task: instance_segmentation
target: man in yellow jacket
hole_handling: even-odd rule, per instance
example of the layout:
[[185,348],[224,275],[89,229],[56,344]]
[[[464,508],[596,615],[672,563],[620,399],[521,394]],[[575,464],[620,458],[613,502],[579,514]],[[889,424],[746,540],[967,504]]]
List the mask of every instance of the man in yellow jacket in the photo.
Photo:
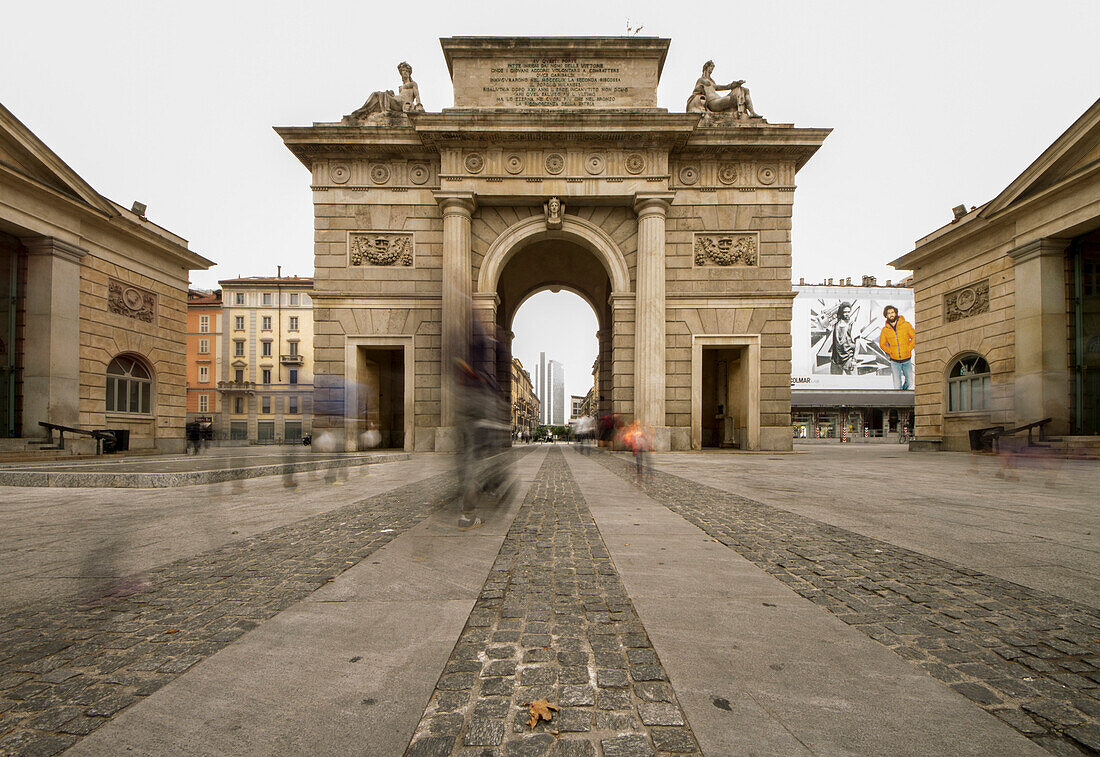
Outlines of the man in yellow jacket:
[[899,313],[895,306],[887,305],[883,311],[886,322],[880,333],[879,343],[881,348],[889,359],[894,389],[913,390],[915,386],[915,379],[912,355],[915,344],[915,329]]

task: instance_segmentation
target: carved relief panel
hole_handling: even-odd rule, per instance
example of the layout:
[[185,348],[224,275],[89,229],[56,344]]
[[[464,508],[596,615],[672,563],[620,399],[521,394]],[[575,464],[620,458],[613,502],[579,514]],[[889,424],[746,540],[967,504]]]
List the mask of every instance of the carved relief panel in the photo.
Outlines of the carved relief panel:
[[955,290],[944,295],[944,305],[945,321],[951,322],[983,313],[988,312],[989,308],[989,283],[987,279]]
[[412,267],[414,260],[414,238],[412,233],[376,232],[349,232],[349,266],[401,266]]
[[756,266],[758,261],[759,238],[757,232],[728,232],[724,233],[696,232],[694,236],[694,263],[696,267],[711,266]]
[[108,279],[108,311],[149,323],[155,322],[157,303],[157,298],[156,294],[115,279]]

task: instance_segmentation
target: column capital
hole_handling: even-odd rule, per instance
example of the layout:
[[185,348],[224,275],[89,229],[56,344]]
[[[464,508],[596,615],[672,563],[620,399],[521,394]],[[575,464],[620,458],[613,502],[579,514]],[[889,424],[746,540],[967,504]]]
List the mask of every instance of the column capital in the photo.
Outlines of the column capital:
[[661,192],[639,192],[634,195],[633,207],[639,217],[656,213],[666,215],[669,208],[675,197],[675,193]]
[[476,193],[466,190],[433,190],[433,194],[444,215],[456,214],[469,217],[477,207]]
[[1018,264],[1040,257],[1057,256],[1063,256],[1071,240],[1063,238],[1046,237],[1036,240],[1013,249],[1007,254]]
[[78,263],[89,251],[54,237],[42,236],[35,237],[24,237],[20,240],[30,255],[51,255],[59,257]]

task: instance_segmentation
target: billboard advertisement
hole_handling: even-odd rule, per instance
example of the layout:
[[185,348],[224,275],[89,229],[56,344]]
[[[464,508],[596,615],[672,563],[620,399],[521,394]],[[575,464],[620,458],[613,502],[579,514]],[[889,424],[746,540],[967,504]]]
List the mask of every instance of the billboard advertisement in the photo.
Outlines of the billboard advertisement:
[[[914,300],[911,288],[798,286],[792,314],[792,389],[839,389],[891,390],[904,388],[905,377],[892,368],[886,349],[896,350],[899,332],[905,345],[907,329],[914,324]],[[901,318],[893,324],[888,324],[883,312],[887,306],[893,306]],[[890,329],[883,349],[883,328]]]

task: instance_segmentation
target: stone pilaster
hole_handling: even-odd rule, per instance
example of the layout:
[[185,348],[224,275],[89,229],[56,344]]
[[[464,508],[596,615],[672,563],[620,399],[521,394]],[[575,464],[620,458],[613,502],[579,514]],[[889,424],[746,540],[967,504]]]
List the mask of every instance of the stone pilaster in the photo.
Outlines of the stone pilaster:
[[81,261],[88,251],[52,237],[29,237],[21,240],[28,253],[25,307],[25,345],[23,375],[23,436],[28,437],[46,436],[46,430],[38,425],[40,421],[73,426],[79,423],[80,291]]
[[442,316],[440,383],[441,389],[441,417],[435,445],[436,451],[454,451],[458,448],[457,425],[457,406],[455,392],[455,360],[467,360],[471,333],[472,290],[471,221],[476,202],[474,193],[438,191],[434,193],[443,215]]
[[634,414],[637,419],[654,429],[656,449],[669,449],[669,436],[665,416],[665,232],[667,213],[674,195],[670,193],[640,193],[635,196],[634,207],[638,217],[638,260],[637,264],[634,393]]
[[1008,253],[1014,262],[1015,282],[1015,418],[1018,425],[1053,417],[1055,421],[1045,429],[1047,434],[1068,434],[1070,369],[1067,353],[1068,322],[1066,294],[1065,257],[1068,240],[1045,238],[1022,246]]

